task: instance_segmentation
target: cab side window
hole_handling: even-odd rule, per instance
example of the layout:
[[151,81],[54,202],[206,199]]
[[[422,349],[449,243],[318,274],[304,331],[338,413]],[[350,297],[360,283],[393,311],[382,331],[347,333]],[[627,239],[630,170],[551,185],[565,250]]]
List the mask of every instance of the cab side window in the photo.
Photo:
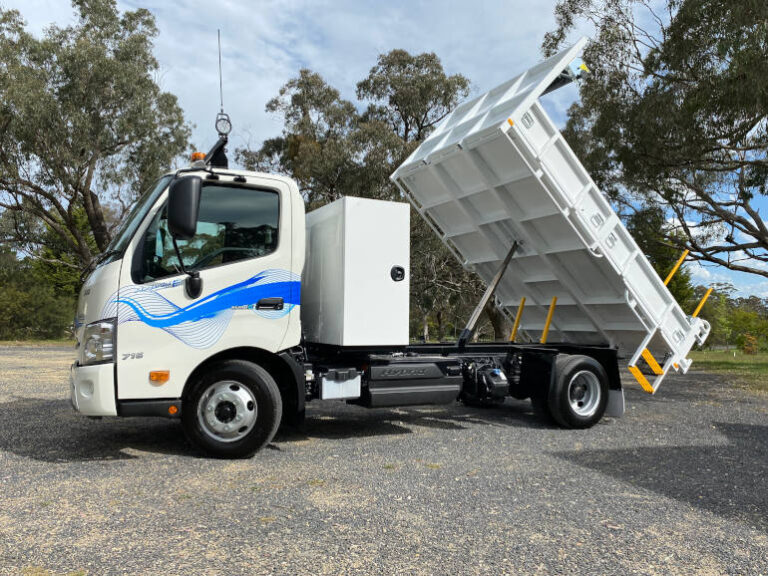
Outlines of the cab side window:
[[[215,266],[266,255],[276,250],[278,243],[279,195],[274,191],[216,184],[208,184],[203,187],[196,233],[192,240],[176,240],[186,270],[199,270]],[[167,210],[164,206],[153,219],[144,236],[142,259],[138,281],[147,282],[181,273],[181,269],[168,228]]]

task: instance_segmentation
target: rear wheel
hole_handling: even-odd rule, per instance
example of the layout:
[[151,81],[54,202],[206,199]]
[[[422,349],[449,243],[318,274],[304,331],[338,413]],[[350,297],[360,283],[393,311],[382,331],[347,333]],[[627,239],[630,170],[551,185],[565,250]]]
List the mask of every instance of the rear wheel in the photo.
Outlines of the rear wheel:
[[250,362],[239,360],[227,360],[212,366],[194,382],[183,400],[182,421],[186,435],[194,445],[210,455],[225,458],[236,458],[249,457],[271,441],[280,423],[282,412],[282,403],[279,390],[272,376],[260,366]]
[[605,411],[609,393],[607,376],[601,364],[591,357],[578,355],[559,355],[555,362],[555,375],[550,388],[547,400],[550,413],[557,423],[566,428],[588,428],[597,423],[602,417]]

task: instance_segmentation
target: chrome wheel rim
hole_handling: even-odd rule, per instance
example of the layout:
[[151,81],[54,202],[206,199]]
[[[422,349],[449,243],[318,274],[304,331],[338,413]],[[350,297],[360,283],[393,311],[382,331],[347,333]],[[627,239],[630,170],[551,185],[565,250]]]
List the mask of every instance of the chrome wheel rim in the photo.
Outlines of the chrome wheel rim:
[[582,370],[573,375],[569,383],[568,390],[568,397],[570,406],[574,413],[582,417],[589,417],[595,414],[599,406],[601,393],[600,386],[600,382],[597,376],[592,371]]
[[206,434],[217,441],[224,442],[233,442],[243,439],[253,428],[257,419],[258,412],[256,399],[251,390],[237,381],[227,380],[211,384],[204,392],[200,398],[197,408],[197,418],[201,428]]

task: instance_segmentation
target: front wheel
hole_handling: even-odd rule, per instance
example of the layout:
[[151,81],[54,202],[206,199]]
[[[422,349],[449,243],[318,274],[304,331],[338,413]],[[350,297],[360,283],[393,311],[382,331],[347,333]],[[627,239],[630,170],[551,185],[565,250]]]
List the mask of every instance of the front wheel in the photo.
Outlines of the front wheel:
[[279,390],[272,376],[260,366],[250,362],[239,360],[229,360],[213,365],[194,382],[183,400],[182,421],[186,435],[195,446],[210,455],[223,458],[236,458],[249,457],[269,443],[277,431],[282,415],[282,403]]
[[566,428],[588,428],[597,423],[602,417],[606,409],[609,391],[607,375],[601,364],[591,357],[578,355],[559,355],[555,362],[556,373],[551,385],[548,396],[548,405],[550,413],[557,423]]

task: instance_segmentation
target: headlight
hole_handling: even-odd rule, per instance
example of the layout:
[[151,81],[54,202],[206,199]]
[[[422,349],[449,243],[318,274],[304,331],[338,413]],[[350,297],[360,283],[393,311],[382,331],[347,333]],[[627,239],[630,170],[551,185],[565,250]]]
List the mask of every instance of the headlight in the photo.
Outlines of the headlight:
[[88,324],[85,328],[82,343],[82,364],[86,365],[113,361],[114,341],[114,336],[115,324],[113,320],[104,320]]

